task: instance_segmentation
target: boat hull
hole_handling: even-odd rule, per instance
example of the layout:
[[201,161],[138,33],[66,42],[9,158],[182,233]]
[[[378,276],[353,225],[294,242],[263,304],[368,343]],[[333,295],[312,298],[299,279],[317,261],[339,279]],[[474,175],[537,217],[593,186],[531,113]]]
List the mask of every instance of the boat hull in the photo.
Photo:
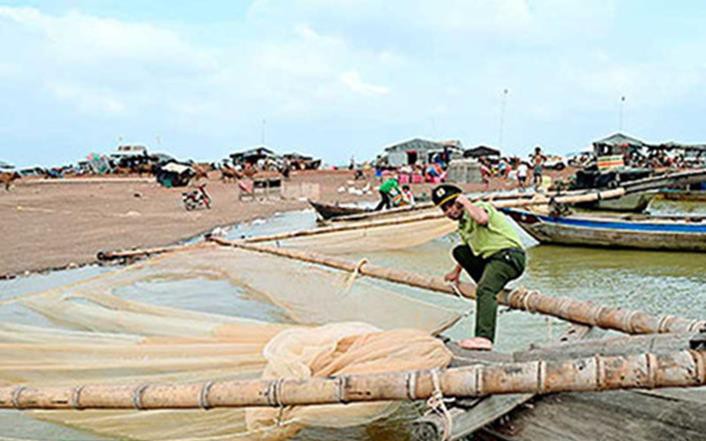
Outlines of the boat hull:
[[322,219],[327,220],[332,218],[364,213],[371,211],[370,209],[359,207],[352,207],[321,203],[309,200],[310,205],[313,207]]
[[661,220],[635,221],[584,216],[553,217],[541,215],[526,211],[505,208],[504,212],[509,215],[529,234],[541,243],[581,246],[610,247],[662,250],[696,251],[701,252],[706,251],[706,222],[667,221]]
[[656,194],[655,192],[639,192],[637,193],[630,194],[614,199],[609,199],[577,204],[579,207],[592,210],[602,210],[624,212],[641,212],[645,210]]

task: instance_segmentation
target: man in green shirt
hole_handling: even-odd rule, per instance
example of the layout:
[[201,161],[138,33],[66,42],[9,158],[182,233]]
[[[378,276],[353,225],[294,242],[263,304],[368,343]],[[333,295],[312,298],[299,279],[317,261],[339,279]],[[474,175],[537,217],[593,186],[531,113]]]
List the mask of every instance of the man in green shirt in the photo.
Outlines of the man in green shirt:
[[452,254],[457,263],[453,270],[444,276],[446,281],[458,283],[462,269],[466,271],[477,284],[476,292],[477,298],[475,337],[458,341],[460,346],[467,349],[484,350],[491,350],[495,336],[497,305],[496,295],[502,290],[509,281],[518,278],[524,270],[526,257],[519,236],[505,215],[495,209],[490,203],[484,202],[471,203],[462,193],[461,189],[452,185],[442,184],[432,190],[432,199],[435,205],[441,208],[447,217],[458,222],[458,231],[463,243],[455,247]]
[[376,206],[375,211],[380,211],[383,207],[388,209],[395,205],[396,198],[401,195],[401,190],[400,190],[398,181],[396,177],[391,177],[383,182],[378,189],[381,197],[380,203]]

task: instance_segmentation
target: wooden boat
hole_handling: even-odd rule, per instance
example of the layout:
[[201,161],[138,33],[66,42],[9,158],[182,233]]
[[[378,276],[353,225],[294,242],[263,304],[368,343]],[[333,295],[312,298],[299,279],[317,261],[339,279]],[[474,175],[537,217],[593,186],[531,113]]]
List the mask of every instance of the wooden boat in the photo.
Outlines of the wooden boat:
[[525,210],[503,209],[505,213],[509,215],[529,234],[541,243],[550,244],[666,250],[706,251],[706,217],[700,216],[681,217],[673,216],[651,216],[647,215],[615,217],[607,214],[599,215],[576,215],[560,216],[544,215]]
[[606,211],[629,212],[639,213],[644,211],[655,196],[655,192],[650,191],[648,192],[642,192],[627,194],[619,198],[607,200],[602,200],[585,203],[577,204],[577,207],[584,209]]
[[684,202],[706,202],[706,190],[664,190],[657,193],[656,199],[661,200]]
[[359,214],[370,212],[372,212],[372,210],[368,208],[351,206],[343,206],[336,204],[327,204],[310,200],[309,201],[310,205],[314,208],[320,217],[325,220],[337,217]]

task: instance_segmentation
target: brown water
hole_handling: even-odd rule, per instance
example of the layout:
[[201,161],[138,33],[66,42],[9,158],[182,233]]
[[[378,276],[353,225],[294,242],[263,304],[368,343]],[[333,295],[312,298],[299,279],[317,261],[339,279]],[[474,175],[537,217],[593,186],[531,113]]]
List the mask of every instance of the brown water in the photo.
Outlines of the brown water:
[[[524,275],[513,286],[522,285],[550,295],[569,296],[607,305],[643,310],[657,314],[666,313],[696,318],[706,318],[706,253],[679,253],[598,249],[539,245],[523,233],[523,240],[528,248],[528,266]],[[116,294],[144,302],[273,321],[288,321],[285,314],[275,306],[250,297],[227,282],[194,279],[176,282],[144,282],[119,290]],[[428,274],[442,275],[453,266],[449,251],[458,240],[450,236],[411,249],[364,255],[373,263]],[[545,341],[560,334],[566,325],[553,319],[502,309],[498,321],[498,350],[520,349],[535,341]],[[403,410],[389,419],[368,426],[343,430],[311,429],[303,431],[297,438],[303,440],[373,439],[388,440],[405,438],[407,425],[418,413],[413,406],[405,406]],[[91,434],[37,421],[13,411],[0,412],[0,436],[25,439],[47,439],[87,440],[102,439]],[[73,282],[112,269],[97,267],[88,267],[0,282],[0,300]],[[265,234],[313,226],[313,212],[297,212],[278,215],[268,220],[238,226],[230,232],[230,237]],[[465,311],[473,311],[473,304],[447,296],[407,288],[393,287],[398,291],[439,304]],[[0,320],[31,324],[44,324],[44,319],[18,306],[0,306]],[[471,335],[473,320],[472,314],[447,332],[450,337],[459,338]],[[350,255],[351,260],[364,256]]]

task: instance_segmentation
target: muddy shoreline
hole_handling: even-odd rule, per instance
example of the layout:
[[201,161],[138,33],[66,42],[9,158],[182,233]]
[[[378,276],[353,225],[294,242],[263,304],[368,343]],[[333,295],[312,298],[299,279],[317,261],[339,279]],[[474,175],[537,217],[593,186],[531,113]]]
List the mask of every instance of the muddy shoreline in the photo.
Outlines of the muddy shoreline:
[[[40,185],[31,181],[20,182],[8,192],[0,191],[0,231],[2,231],[3,251],[0,255],[0,280],[32,273],[84,266],[97,263],[96,254],[100,251],[168,246],[185,242],[219,227],[226,228],[237,224],[271,216],[275,213],[309,208],[306,197],[326,202],[361,202],[378,200],[374,178],[362,181],[353,181],[353,172],[346,170],[334,171],[315,171],[295,173],[284,184],[286,198],[261,201],[241,201],[237,184],[230,182],[221,182],[215,173],[210,176],[206,187],[213,200],[213,208],[209,210],[187,211],[182,206],[181,193],[189,188],[164,188],[153,182],[128,177],[122,182],[92,182],[88,179],[83,182],[44,182]],[[490,190],[507,190],[513,188],[516,183],[495,178],[490,185]],[[369,195],[349,194],[348,188],[363,189],[367,184],[373,189]],[[430,184],[413,185],[415,194],[429,193]],[[481,191],[484,187],[479,184],[463,185],[465,191]]]

